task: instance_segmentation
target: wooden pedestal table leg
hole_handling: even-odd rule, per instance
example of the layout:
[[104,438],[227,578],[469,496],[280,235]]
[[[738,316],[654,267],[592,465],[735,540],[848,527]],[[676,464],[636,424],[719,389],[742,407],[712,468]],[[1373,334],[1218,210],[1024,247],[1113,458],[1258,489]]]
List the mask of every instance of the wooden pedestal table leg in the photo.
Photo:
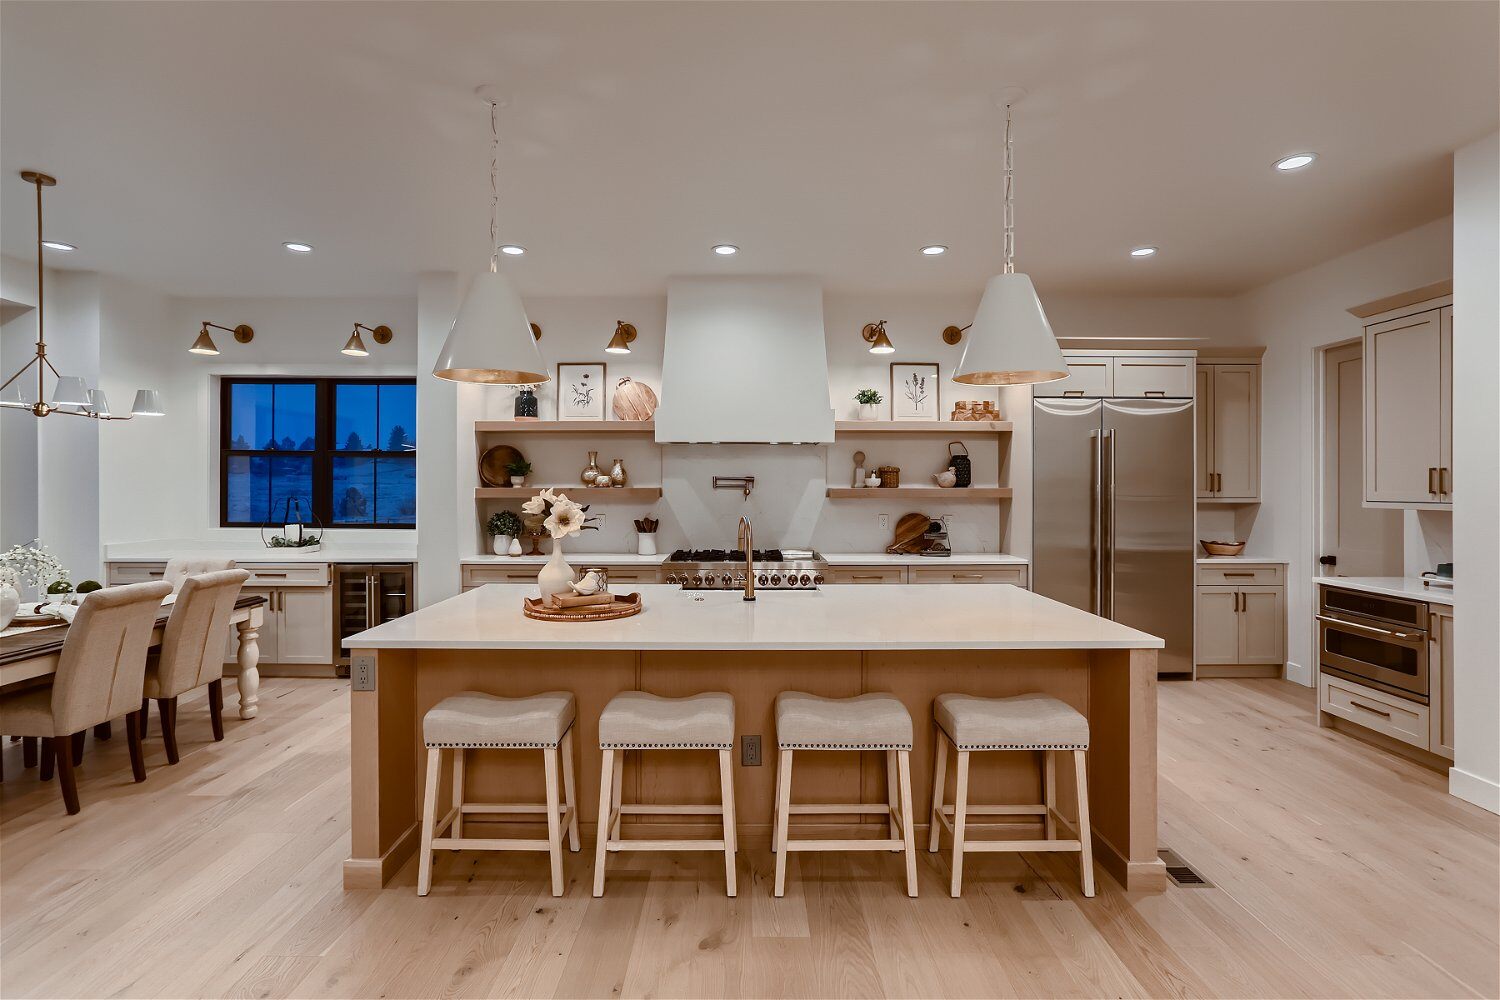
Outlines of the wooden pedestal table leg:
[[251,608],[249,618],[236,624],[239,640],[237,659],[239,670],[237,684],[239,699],[239,715],[242,720],[249,720],[256,716],[258,709],[258,691],[260,679],[258,669],[260,654],[258,644],[259,629],[263,620],[261,607]]

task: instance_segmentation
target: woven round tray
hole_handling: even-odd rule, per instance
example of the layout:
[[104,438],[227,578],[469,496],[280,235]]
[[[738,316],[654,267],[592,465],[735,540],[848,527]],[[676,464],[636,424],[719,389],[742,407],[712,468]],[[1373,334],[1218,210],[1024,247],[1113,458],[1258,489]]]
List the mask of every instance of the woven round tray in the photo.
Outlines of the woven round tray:
[[586,606],[570,610],[560,609],[544,606],[539,598],[526,597],[523,603],[523,613],[526,617],[538,620],[568,622],[613,620],[632,616],[642,611],[642,602],[638,592],[625,595],[614,595],[614,604]]

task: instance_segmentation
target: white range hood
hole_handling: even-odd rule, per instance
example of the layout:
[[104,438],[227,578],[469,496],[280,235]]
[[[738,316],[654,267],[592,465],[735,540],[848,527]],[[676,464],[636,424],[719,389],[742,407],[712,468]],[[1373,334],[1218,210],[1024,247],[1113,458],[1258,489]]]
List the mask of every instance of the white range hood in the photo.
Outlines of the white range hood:
[[680,278],[669,281],[661,401],[655,415],[655,440],[662,443],[825,443],[833,441],[834,419],[830,399],[820,283],[807,277],[738,277],[734,278]]

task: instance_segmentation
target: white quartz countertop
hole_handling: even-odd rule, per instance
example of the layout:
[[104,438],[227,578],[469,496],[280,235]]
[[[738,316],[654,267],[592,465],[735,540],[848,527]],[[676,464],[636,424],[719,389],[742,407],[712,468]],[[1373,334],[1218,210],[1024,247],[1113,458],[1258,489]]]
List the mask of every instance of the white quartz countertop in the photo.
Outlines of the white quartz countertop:
[[1272,558],[1262,558],[1242,556],[1206,556],[1197,558],[1197,564],[1203,566],[1232,565],[1286,565],[1286,561]]
[[319,550],[311,552],[288,548],[269,548],[263,545],[236,542],[216,545],[210,542],[183,542],[161,541],[110,543],[105,545],[105,562],[164,562],[174,558],[228,558],[242,564],[265,563],[413,563],[417,561],[417,543],[362,543],[352,540],[324,543]]
[[1454,604],[1454,589],[1450,586],[1424,586],[1420,577],[1338,577],[1316,576],[1312,579],[1315,584],[1403,598],[1430,603],[1450,606]]
[[629,587],[643,596],[644,610],[636,616],[611,621],[566,623],[531,620],[522,616],[522,598],[536,595],[535,587],[524,584],[489,584],[345,639],[343,646],[353,649],[593,649],[604,650],[869,649],[1157,649],[1163,640],[1009,585],[828,585],[816,591],[762,591],[755,602],[745,602],[740,591],[686,591],[665,584]]

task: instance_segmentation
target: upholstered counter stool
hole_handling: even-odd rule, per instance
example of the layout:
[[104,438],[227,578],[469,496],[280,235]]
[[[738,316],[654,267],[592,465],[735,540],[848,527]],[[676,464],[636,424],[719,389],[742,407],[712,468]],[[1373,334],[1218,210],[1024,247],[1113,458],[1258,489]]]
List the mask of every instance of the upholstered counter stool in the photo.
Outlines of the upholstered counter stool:
[[[723,851],[727,896],[737,895],[735,819],[732,752],[735,739],[734,701],[728,693],[705,693],[679,698],[669,698],[632,690],[613,697],[601,714],[598,726],[602,759],[593,896],[603,896],[608,852],[629,851]],[[627,804],[622,802],[623,750],[706,750],[717,751],[720,783],[720,804]],[[722,839],[621,839],[621,820],[624,815],[721,815]]]
[[[892,694],[870,693],[848,698],[826,698],[799,692],[781,692],[776,699],[776,723],[779,752],[773,844],[776,853],[775,896],[784,896],[788,852],[797,851],[904,851],[908,897],[918,895],[911,799],[910,754],[913,743],[913,722],[903,703]],[[887,802],[883,804],[836,803],[830,804],[791,803],[793,756],[796,751],[830,751],[885,751],[887,771]],[[888,816],[890,839],[789,839],[789,819],[792,814],[873,814]]]
[[[574,782],[572,728],[576,715],[576,701],[570,692],[557,691],[512,699],[467,690],[443,699],[424,715],[423,730],[427,761],[417,894],[427,896],[431,886],[432,860],[434,850],[546,851],[550,854],[552,895],[563,895],[562,852],[563,827],[566,822],[570,851],[580,850]],[[541,749],[545,774],[545,804],[469,803],[464,798],[466,752],[489,749]],[[546,839],[473,838],[464,836],[463,817],[478,814],[546,814],[548,834]],[[452,800],[449,812],[439,821],[436,812],[443,753],[452,753]],[[452,837],[440,836],[452,826]]]
[[[1053,697],[1037,693],[998,699],[950,693],[940,695],[934,702],[936,733],[929,852],[939,851],[941,827],[947,827],[952,836],[951,896],[960,897],[964,855],[970,852],[1022,852],[1063,851],[1080,853],[1082,889],[1087,898],[1095,895],[1086,770],[1089,728],[1087,719],[1069,705]],[[968,800],[969,754],[989,751],[1041,751],[1043,755],[1043,803],[1015,805],[969,805]],[[1041,816],[1044,839],[968,841],[969,816]],[[1056,753],[1073,753],[1078,808],[1076,823],[1070,822],[1056,811]],[[954,805],[945,804],[944,789],[950,743],[957,755]],[[1057,823],[1070,827],[1074,839],[1057,839]]]

